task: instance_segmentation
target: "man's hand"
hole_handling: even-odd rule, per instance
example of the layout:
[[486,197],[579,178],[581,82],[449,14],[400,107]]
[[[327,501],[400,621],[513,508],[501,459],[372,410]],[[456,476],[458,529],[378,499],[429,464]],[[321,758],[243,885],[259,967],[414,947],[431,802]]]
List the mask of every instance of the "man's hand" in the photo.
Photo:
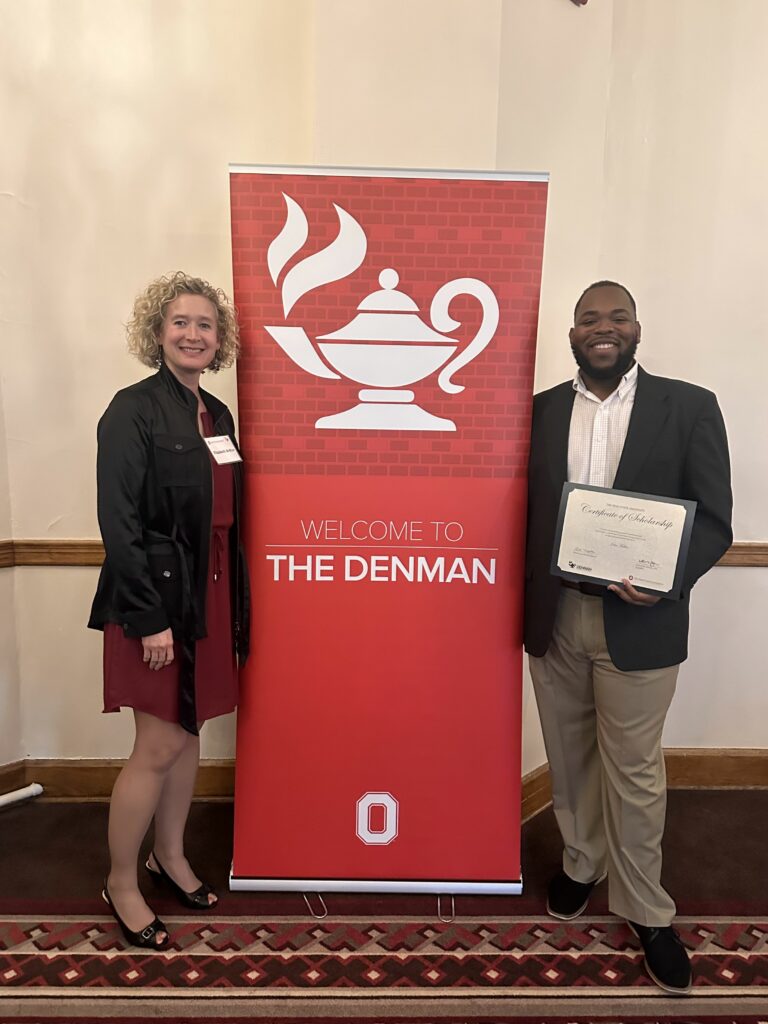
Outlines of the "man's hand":
[[634,588],[628,579],[623,579],[621,586],[613,583],[606,588],[616,594],[620,599],[626,603],[638,606],[649,607],[655,605],[662,598],[659,596],[651,595],[640,592]]
[[173,640],[172,630],[169,628],[161,632],[141,638],[143,647],[143,660],[152,671],[157,671],[169,665],[174,661]]

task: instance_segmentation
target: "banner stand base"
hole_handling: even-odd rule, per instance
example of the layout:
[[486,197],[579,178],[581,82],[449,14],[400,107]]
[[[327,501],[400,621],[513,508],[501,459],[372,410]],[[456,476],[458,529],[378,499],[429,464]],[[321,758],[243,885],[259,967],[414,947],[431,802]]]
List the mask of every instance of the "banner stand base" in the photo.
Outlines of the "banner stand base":
[[301,892],[407,893],[469,895],[522,895],[522,878],[512,881],[423,880],[339,879],[302,879],[290,878],[282,879],[235,876],[230,869],[229,886],[230,891]]

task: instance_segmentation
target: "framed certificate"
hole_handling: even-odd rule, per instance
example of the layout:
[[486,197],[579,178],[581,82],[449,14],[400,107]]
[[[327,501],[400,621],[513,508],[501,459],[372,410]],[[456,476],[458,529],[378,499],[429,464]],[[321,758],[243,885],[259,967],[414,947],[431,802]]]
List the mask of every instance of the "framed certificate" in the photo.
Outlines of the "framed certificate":
[[552,573],[576,582],[584,580],[606,585],[628,579],[637,590],[672,598],[679,598],[696,507],[695,501],[662,497],[574,483],[564,483],[556,530],[551,569]]

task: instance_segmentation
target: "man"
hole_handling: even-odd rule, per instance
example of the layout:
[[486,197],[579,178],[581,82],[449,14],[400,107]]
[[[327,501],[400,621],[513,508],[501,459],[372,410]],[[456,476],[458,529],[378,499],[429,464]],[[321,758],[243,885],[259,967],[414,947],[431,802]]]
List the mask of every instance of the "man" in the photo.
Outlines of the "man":
[[[549,759],[555,813],[564,843],[563,867],[549,884],[548,913],[568,921],[585,911],[592,887],[608,875],[610,910],[626,919],[642,943],[648,973],[666,992],[685,993],[692,987],[689,957],[672,926],[676,905],[661,885],[661,847],[667,794],[660,737],[681,662],[687,657],[689,593],[694,583],[717,562],[732,543],[730,469],[725,429],[715,395],[687,382],[650,375],[637,365],[634,356],[642,335],[634,299],[623,285],[603,280],[586,288],[576,306],[569,342],[579,369],[576,378],[535,396],[529,474],[529,503],[526,578],[525,641]],[[676,600],[638,592],[627,579],[608,587],[567,582],[550,573],[557,515],[564,481],[697,501],[681,596]]]

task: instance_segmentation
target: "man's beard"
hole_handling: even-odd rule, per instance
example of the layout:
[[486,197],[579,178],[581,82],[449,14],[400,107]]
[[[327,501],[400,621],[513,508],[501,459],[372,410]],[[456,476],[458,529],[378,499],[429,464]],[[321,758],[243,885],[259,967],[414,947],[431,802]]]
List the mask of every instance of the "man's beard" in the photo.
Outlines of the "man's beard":
[[620,352],[615,363],[609,367],[594,367],[585,356],[572,345],[572,352],[579,369],[589,377],[595,380],[613,380],[623,376],[634,362],[638,342],[636,338],[624,352]]

